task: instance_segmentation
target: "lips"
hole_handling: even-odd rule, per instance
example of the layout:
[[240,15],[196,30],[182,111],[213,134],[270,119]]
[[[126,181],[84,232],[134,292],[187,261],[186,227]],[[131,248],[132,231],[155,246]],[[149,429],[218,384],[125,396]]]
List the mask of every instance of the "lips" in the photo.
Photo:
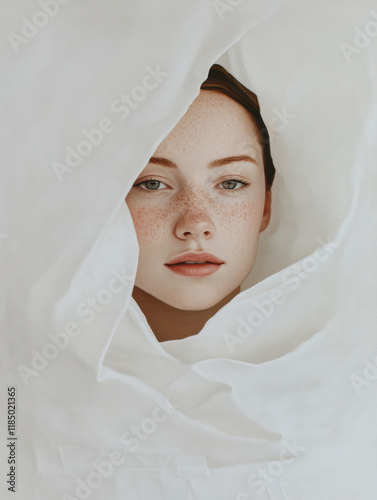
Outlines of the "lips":
[[202,278],[210,276],[220,269],[224,262],[212,254],[205,252],[197,253],[199,252],[187,252],[175,258],[165,265],[177,275],[194,278]]
[[225,263],[223,261],[212,254],[207,252],[187,252],[176,257],[169,262],[164,265],[170,266],[182,264],[193,265],[200,265],[200,264],[204,265],[205,263],[210,264],[215,264],[219,265]]

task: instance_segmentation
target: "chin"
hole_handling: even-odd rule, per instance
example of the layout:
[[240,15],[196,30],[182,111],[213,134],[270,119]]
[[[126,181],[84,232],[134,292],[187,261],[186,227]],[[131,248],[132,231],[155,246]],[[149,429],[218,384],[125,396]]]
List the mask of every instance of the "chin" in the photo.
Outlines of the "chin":
[[197,311],[209,309],[217,304],[221,301],[223,297],[217,297],[209,298],[208,295],[202,297],[199,295],[195,295],[197,296],[190,298],[188,297],[184,300],[181,298],[177,300],[166,301],[169,305],[177,309],[189,311]]

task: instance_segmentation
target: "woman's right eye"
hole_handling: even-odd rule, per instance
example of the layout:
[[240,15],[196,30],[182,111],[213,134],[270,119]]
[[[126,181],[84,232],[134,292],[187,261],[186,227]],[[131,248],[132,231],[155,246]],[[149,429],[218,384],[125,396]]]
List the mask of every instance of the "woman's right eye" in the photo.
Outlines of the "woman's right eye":
[[161,184],[167,187],[166,184],[162,183],[162,181],[159,181],[151,178],[138,183],[139,184],[134,184],[134,187],[139,187],[137,188],[142,189],[145,191],[158,191]]

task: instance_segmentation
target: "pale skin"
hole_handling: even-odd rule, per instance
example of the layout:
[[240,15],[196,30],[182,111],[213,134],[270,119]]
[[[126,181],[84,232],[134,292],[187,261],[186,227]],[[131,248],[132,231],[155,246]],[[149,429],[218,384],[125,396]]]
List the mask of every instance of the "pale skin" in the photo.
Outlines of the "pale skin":
[[[268,226],[271,210],[271,190],[266,190],[262,152],[249,113],[239,104],[229,97],[214,91],[202,90],[180,121],[155,151],[150,161],[137,178],[126,199],[133,221],[139,244],[139,258],[133,297],[144,314],[158,341],[180,339],[199,333],[210,318],[240,292],[240,287],[252,268],[256,257],[260,232]],[[187,251],[210,252],[225,262],[214,274],[204,277],[181,276],[172,272],[164,263]]]

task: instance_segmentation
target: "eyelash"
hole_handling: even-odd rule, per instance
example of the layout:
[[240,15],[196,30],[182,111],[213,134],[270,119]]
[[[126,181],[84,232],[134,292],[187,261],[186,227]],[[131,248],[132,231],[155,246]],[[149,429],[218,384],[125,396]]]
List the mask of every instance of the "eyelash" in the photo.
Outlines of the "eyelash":
[[[231,178],[233,179],[228,179],[224,180],[219,184],[221,184],[225,182],[235,182],[243,184],[240,188],[236,189],[230,189],[222,188],[222,190],[237,193],[250,185],[250,183],[248,183],[239,179],[237,179]],[[163,184],[163,182],[158,180],[151,177],[133,185],[133,187],[137,187],[139,189],[146,192],[153,193],[162,191],[158,189],[152,190],[145,189],[140,186],[149,181],[153,181],[158,182]]]

